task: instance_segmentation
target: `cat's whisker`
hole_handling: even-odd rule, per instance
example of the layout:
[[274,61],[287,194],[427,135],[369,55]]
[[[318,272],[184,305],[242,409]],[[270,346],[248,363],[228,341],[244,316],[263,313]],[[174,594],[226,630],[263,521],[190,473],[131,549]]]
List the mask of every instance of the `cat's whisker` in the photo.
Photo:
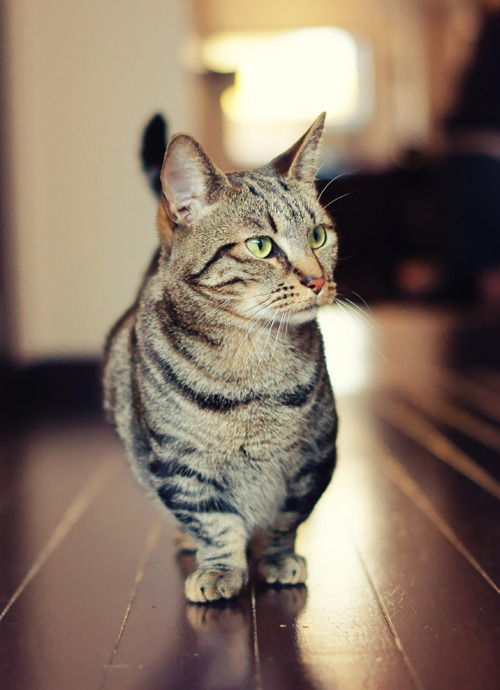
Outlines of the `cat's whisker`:
[[335,301],[338,304],[344,307],[349,311],[351,311],[355,314],[356,318],[359,318],[365,323],[377,334],[377,329],[375,324],[373,320],[369,314],[368,314],[360,307],[347,298],[341,298],[337,297]]
[[[263,293],[260,295],[255,296],[258,297],[264,296],[266,299],[256,304],[252,305],[247,309],[242,311],[244,313],[250,312],[252,309],[256,309],[265,304],[267,298],[273,297],[267,293]],[[227,299],[217,308],[213,314],[214,316],[226,307],[230,302],[235,301],[232,299]],[[237,328],[240,329],[245,326],[241,326]]]
[[330,185],[337,180],[339,176],[337,176],[329,181],[323,189],[320,194],[318,198],[318,202],[322,201],[321,200],[321,198]]
[[331,201],[326,205],[323,207],[325,211],[330,205],[342,199],[351,195],[352,193],[353,192],[348,192],[346,193],[341,195],[337,197]]
[[[249,308],[243,310],[241,314],[249,314],[249,317],[252,321],[252,315],[249,313],[253,310],[257,309],[258,311],[254,313],[259,313],[261,307],[263,308],[272,304],[274,295],[267,293],[263,293],[253,297],[266,297],[263,301],[256,304],[252,304]],[[234,300],[228,299],[214,312],[213,316],[214,316],[229,303]],[[237,330],[241,330],[247,326],[246,322],[240,326],[236,327]],[[272,300],[267,303],[265,303],[269,300]]]
[[276,319],[278,315],[277,313],[273,318],[272,322],[269,326],[269,332],[263,347],[262,352],[258,361],[257,365],[255,369],[254,375],[252,379],[252,384],[255,379],[255,377],[258,371],[265,352],[270,336],[272,332],[272,328]]
[[318,201],[320,201],[321,197],[326,190],[330,184],[342,178],[347,176],[356,174],[362,170],[362,168],[357,168],[357,169],[346,171],[340,173],[335,177],[331,180],[328,183],[324,188],[320,194]]
[[227,299],[213,312],[213,316],[214,316],[222,310],[232,301],[231,299]]
[[376,325],[374,320],[369,313],[365,311],[358,305],[353,302],[347,298],[344,298],[343,301],[345,306],[350,309],[355,311],[354,313],[362,319],[373,331],[378,338],[380,338],[380,332]]
[[[239,353],[244,343],[251,333],[256,325],[261,321],[260,317],[257,318],[242,340],[233,358],[233,365],[236,360],[237,356]],[[260,338],[263,332],[271,319],[270,319],[261,327],[262,331],[257,338],[256,341],[257,343]],[[261,303],[260,305],[261,307],[256,314],[263,310],[270,305]],[[250,355],[256,344],[255,342],[250,353]],[[240,330],[245,326],[241,326],[238,330]]]
[[[250,335],[250,334],[253,330],[258,323],[259,325],[260,319],[260,317],[257,317],[254,322],[245,335],[240,343],[240,344],[233,358],[233,365],[244,343]],[[240,327],[239,331],[240,330],[244,327]]]
[[323,189],[320,194],[318,198],[318,202],[320,202],[322,196],[327,189],[333,182],[337,181],[343,177],[347,176],[348,174],[352,174],[358,171],[356,170],[352,171],[345,171],[332,178]]
[[[248,314],[247,318],[251,321],[253,321],[256,314],[258,314],[266,308],[270,306],[274,302],[268,302],[265,299],[264,301],[252,306],[242,312],[244,314]],[[244,323],[236,328],[236,330],[243,330],[247,325],[246,320]],[[256,309],[253,315],[249,313]],[[260,321],[260,317],[257,317],[256,321]]]
[[326,161],[324,161],[318,168],[315,173],[310,186],[309,191],[310,196],[317,180],[317,176],[326,163]]
[[[247,313],[254,309],[264,305],[268,306],[273,303],[273,300],[274,294],[270,294],[270,295],[266,293],[266,297],[263,301],[259,302],[255,305],[251,305],[248,309],[243,310],[242,314],[243,313]],[[272,301],[268,302],[268,300]],[[266,305],[266,301],[268,304]],[[265,295],[260,295],[263,296]]]
[[349,304],[351,306],[348,308],[354,309],[359,316],[361,318],[371,327],[375,326],[374,325],[371,318],[357,305],[347,298],[344,298],[341,300],[346,308]]
[[271,368],[271,366],[274,354],[279,337],[280,332],[283,320],[286,314],[282,314],[278,327],[271,356],[269,363],[269,371]]
[[[348,317],[353,324],[357,327],[359,325],[356,320],[356,319],[361,317],[356,311],[354,316],[348,306],[343,302],[337,299],[335,303],[340,307],[340,308]],[[366,333],[366,337],[371,348],[387,363],[389,363],[386,357],[382,352],[375,341],[374,337],[371,337],[369,333]],[[371,328],[371,322],[364,317],[363,323]],[[332,306],[333,311],[335,311],[334,307]]]
[[245,365],[243,368],[244,370],[250,361],[251,356],[261,338],[266,332],[268,326],[272,328],[271,322],[277,317],[273,316],[266,321],[264,325],[261,329],[261,331],[256,338],[248,354]]
[[289,322],[291,314],[291,312],[288,312],[286,315],[285,328],[285,336],[288,337],[288,332]]
[[355,296],[362,301],[363,305],[369,310],[367,311],[371,311],[371,309],[367,302],[359,294],[352,290],[349,291]]
[[[343,336],[346,336],[352,339],[353,344],[356,349],[360,346],[359,340],[354,337],[353,327],[357,329],[358,325],[359,325],[354,318],[346,308],[344,304],[337,300],[335,302],[337,309],[332,305],[328,305],[333,312],[342,330]],[[348,319],[349,325],[352,324],[352,326],[345,327],[346,323],[346,318]],[[368,336],[369,343],[375,347],[370,337]]]
[[262,293],[255,295],[251,295],[255,298],[264,297],[272,297],[274,294],[274,292],[268,293],[270,292],[264,292],[266,293]]

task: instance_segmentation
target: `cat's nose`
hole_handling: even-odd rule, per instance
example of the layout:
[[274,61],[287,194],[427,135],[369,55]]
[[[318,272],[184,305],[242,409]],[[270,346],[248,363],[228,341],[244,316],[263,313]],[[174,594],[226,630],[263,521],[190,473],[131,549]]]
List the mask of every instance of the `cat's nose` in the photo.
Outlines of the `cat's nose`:
[[326,282],[324,277],[314,278],[316,277],[308,276],[301,282],[307,287],[311,288],[315,294],[318,294],[322,288],[325,282]]

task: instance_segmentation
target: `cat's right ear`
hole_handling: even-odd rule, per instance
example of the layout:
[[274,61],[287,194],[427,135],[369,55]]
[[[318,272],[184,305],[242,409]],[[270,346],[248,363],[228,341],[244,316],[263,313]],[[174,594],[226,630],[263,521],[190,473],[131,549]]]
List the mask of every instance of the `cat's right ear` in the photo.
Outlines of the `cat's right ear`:
[[181,133],[173,136],[168,143],[161,172],[162,193],[167,203],[167,211],[175,224],[193,225],[211,205],[217,202],[224,189],[229,183],[225,175],[214,165],[201,146],[194,138],[189,135]]
[[316,169],[315,164],[317,153],[324,129],[326,116],[326,112],[322,112],[316,119],[311,126],[301,138],[291,147],[285,152],[271,161],[270,166],[282,175],[287,176],[300,182],[304,182],[311,185],[315,177]]

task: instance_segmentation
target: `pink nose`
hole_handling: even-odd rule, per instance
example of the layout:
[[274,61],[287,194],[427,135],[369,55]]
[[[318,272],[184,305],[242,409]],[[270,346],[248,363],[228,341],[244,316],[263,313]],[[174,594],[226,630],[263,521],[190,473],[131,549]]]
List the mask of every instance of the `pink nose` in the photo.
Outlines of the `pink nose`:
[[307,277],[303,282],[305,286],[310,288],[317,294],[319,293],[323,286],[326,281],[324,277],[316,278],[311,277]]

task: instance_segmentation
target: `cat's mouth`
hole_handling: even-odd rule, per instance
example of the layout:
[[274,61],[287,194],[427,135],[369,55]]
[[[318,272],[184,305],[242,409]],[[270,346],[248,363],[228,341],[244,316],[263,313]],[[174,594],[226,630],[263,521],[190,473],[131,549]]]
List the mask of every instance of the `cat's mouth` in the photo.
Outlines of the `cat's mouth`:
[[301,314],[317,310],[321,307],[334,301],[336,294],[336,289],[331,289],[327,291],[322,291],[317,295],[315,296],[314,301],[310,303],[303,306],[302,305],[298,305],[292,308],[293,313]]

